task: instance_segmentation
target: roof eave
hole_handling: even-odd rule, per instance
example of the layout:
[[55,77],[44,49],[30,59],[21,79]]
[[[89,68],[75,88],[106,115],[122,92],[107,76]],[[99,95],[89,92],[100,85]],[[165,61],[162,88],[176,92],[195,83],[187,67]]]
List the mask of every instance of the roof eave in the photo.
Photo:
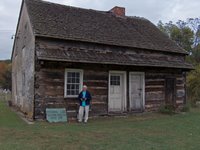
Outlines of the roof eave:
[[96,41],[94,42],[90,42],[92,41],[85,40],[78,38],[77,39],[73,38],[67,38],[54,36],[52,35],[53,36],[48,35],[38,34],[39,33],[34,33],[35,37],[49,38],[56,39],[65,40],[76,41],[85,42],[92,43],[101,44],[113,46],[127,47],[130,48],[136,48],[155,51],[161,52],[172,53],[176,54],[189,55],[189,53],[184,50],[182,51],[184,52],[175,52],[163,50],[147,49],[146,48],[134,47],[122,45],[113,44],[109,44],[101,42]]
[[87,60],[83,61],[84,60],[79,61],[75,60],[76,61],[64,59],[55,58],[39,57],[38,56],[38,60],[55,61],[69,62],[74,63],[83,63],[96,64],[115,65],[130,66],[146,67],[150,67],[165,68],[181,69],[182,69],[186,71],[194,70],[194,68],[191,64],[191,66],[183,67],[173,66],[157,65],[151,65],[135,64],[123,64],[119,63],[103,62],[98,62],[94,63],[96,62],[86,61]]

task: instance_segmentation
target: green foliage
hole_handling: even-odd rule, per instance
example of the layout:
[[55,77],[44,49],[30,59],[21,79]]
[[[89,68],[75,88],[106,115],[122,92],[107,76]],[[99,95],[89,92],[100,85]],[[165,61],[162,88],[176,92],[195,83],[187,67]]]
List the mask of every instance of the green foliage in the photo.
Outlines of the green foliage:
[[180,21],[175,24],[172,22],[171,21],[168,23],[163,24],[160,20],[157,26],[161,31],[167,35],[173,40],[181,47],[188,51],[189,52],[191,52],[192,48],[193,41],[194,37],[194,33],[187,25]]
[[171,115],[175,114],[175,111],[176,109],[174,105],[166,104],[168,105],[163,105],[159,108],[159,112],[163,114],[167,114]]
[[183,109],[182,107],[180,111],[183,112],[189,112],[190,110],[190,105],[187,104],[183,106]]
[[200,64],[195,67],[195,70],[192,71],[188,74],[187,79],[188,95],[188,96],[190,100],[192,105],[195,105],[197,101],[200,101]]
[[10,60],[5,60],[7,61],[0,61],[0,87],[4,89],[8,89],[11,90],[11,82],[12,84],[11,77],[11,73],[12,69],[11,68],[11,64]]
[[9,59],[5,60],[0,60],[0,64],[1,63],[11,64],[11,60]]
[[187,51],[189,52],[189,56],[186,57],[187,62],[197,65],[199,62],[200,64],[200,18],[189,18],[185,21],[180,20],[175,23],[174,23],[171,21],[167,23],[162,23],[162,21],[159,21],[157,27],[170,38]]
[[199,64],[200,62],[200,44],[199,44],[192,49],[192,54],[189,58],[191,63],[193,63],[195,66]]

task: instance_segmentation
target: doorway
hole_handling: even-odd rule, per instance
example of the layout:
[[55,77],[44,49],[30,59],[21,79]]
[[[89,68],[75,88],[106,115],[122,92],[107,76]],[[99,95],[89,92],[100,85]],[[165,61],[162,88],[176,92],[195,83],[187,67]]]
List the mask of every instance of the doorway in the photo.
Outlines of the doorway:
[[126,72],[118,71],[110,71],[109,74],[109,97],[108,108],[109,112],[122,112],[126,110]]
[[144,73],[142,72],[130,72],[129,75],[129,101],[130,111],[142,111],[144,110],[145,100],[145,84]]
[[165,103],[169,105],[175,105],[176,93],[176,78],[166,78],[165,83]]

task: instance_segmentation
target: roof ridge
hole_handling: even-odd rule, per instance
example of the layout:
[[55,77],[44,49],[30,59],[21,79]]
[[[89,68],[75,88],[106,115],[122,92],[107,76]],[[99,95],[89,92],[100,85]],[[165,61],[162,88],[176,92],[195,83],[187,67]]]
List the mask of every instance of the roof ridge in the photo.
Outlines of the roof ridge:
[[110,11],[105,11],[93,9],[86,8],[78,7],[75,6],[62,4],[48,1],[46,0],[24,0],[27,1],[37,1],[38,2],[47,4],[60,6],[65,7],[77,9],[82,10],[93,11],[103,13],[107,13]]
[[132,19],[137,19],[147,21],[151,22],[147,19],[148,18],[138,16],[126,16],[127,18]]
[[111,10],[105,11],[95,9],[85,8],[79,7],[68,5],[58,3],[52,2],[45,0],[24,0],[27,1],[35,1],[47,4],[60,6],[74,9],[89,11],[91,11],[107,15],[108,14],[110,14],[114,17],[124,19],[130,18],[131,19],[136,19],[149,21],[149,20],[143,17],[135,16],[122,16],[124,17],[115,15],[111,12],[109,11]]

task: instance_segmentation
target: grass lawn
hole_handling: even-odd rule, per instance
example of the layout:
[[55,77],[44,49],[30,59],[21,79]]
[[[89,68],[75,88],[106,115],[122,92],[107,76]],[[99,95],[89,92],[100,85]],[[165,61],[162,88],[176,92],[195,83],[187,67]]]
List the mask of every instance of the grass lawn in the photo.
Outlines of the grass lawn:
[[68,150],[72,149],[74,150],[78,149],[85,150],[91,149],[92,150],[124,150],[128,149],[139,150],[189,150],[193,149],[196,150],[200,149],[200,110],[196,109],[192,110],[190,113],[171,116],[156,114],[149,114],[137,116],[131,116],[124,118],[102,118],[90,120],[88,124],[80,124],[76,123],[64,124],[51,124],[44,122],[37,122],[32,125],[27,125],[0,100],[0,150]]

